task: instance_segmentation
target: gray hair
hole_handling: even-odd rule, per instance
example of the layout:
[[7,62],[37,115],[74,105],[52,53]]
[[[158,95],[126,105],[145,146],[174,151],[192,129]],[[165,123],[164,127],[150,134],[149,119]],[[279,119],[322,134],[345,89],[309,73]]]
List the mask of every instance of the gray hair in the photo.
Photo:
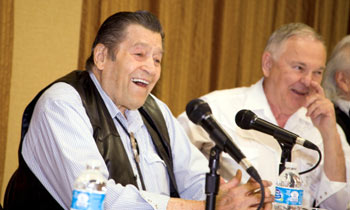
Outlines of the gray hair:
[[324,41],[321,35],[316,32],[313,28],[305,24],[301,23],[291,23],[282,26],[273,33],[270,37],[268,41],[264,51],[270,52],[272,56],[275,60],[283,47],[284,42],[288,40],[289,38],[294,36],[303,37],[310,36],[315,39],[321,42],[322,42],[326,49],[326,47]]
[[337,44],[332,53],[327,64],[322,84],[326,95],[330,100],[335,101],[342,96],[342,92],[338,87],[335,80],[335,73],[339,71],[347,72],[350,77],[350,35],[346,36]]

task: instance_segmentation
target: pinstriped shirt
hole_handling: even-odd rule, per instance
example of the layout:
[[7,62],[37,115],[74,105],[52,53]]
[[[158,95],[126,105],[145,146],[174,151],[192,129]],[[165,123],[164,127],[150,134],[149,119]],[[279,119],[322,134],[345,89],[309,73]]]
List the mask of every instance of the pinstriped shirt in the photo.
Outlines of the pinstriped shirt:
[[[23,141],[22,154],[28,166],[52,195],[64,209],[69,209],[71,201],[74,181],[85,168],[88,160],[97,160],[101,162],[103,175],[108,178],[108,170],[93,138],[93,130],[78,93],[73,87],[65,83],[56,83],[44,92],[36,104],[28,131]],[[104,207],[106,209],[166,209],[169,198],[169,180],[165,164],[156,151],[149,134],[142,120],[140,113],[136,110],[127,110],[124,117],[112,101],[102,89],[94,75],[90,72],[90,76],[102,97],[119,133],[135,175],[137,171],[132,152],[129,137],[115,119],[116,116],[129,132],[133,132],[138,142],[140,153],[140,166],[147,191],[138,190],[135,186],[131,185],[122,186],[110,178],[107,182],[107,190]],[[181,197],[187,199],[204,200],[205,174],[208,170],[208,163],[206,159],[189,141],[186,135],[166,105],[154,97],[162,112],[167,125],[171,144],[175,175],[179,191]],[[138,179],[139,189],[141,189],[140,180]]]

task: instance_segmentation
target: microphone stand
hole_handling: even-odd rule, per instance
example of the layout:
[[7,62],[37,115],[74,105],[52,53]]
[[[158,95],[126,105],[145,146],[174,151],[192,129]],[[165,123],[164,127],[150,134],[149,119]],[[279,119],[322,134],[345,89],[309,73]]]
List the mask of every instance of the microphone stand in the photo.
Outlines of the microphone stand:
[[274,132],[273,136],[278,142],[282,150],[281,159],[279,167],[279,174],[281,174],[285,168],[285,162],[291,162],[291,154],[294,144],[292,144],[288,143],[293,141],[286,141],[286,137],[282,135],[277,131],[275,132]]
[[210,152],[209,163],[210,172],[206,174],[205,193],[207,194],[206,199],[206,210],[215,210],[216,199],[216,195],[218,194],[220,179],[220,175],[217,174],[217,170],[219,169],[219,163],[220,155],[222,151],[218,146],[214,146],[211,150]]
[[282,150],[281,159],[279,167],[279,174],[281,174],[285,168],[285,162],[291,162],[291,152],[294,145],[288,144],[283,143],[279,142],[280,145]]

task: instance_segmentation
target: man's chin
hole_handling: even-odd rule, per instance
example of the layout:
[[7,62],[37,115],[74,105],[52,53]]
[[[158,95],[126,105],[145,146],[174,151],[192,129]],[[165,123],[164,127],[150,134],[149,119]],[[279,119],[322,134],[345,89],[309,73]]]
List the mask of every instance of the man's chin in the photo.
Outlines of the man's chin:
[[147,98],[148,97],[144,98],[137,100],[138,101],[131,104],[130,105],[128,109],[131,110],[136,110],[143,106],[144,105]]

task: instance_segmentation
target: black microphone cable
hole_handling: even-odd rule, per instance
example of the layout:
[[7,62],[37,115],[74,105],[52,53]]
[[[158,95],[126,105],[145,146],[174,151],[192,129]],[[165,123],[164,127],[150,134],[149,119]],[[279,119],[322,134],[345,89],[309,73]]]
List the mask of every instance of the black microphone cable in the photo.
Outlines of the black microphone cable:
[[314,166],[309,169],[306,170],[299,173],[300,175],[308,173],[315,169],[320,163],[322,158],[322,154],[318,147],[314,149],[318,152],[319,155],[319,158],[317,162]]
[[256,182],[258,182],[260,186],[261,196],[260,202],[258,207],[257,210],[259,210],[263,208],[265,197],[265,190],[262,180],[259,175],[257,171],[253,168],[251,168],[255,170],[254,171],[249,173],[249,174],[252,173],[256,173],[254,177],[257,177],[258,179],[258,180],[255,178],[254,178]]

